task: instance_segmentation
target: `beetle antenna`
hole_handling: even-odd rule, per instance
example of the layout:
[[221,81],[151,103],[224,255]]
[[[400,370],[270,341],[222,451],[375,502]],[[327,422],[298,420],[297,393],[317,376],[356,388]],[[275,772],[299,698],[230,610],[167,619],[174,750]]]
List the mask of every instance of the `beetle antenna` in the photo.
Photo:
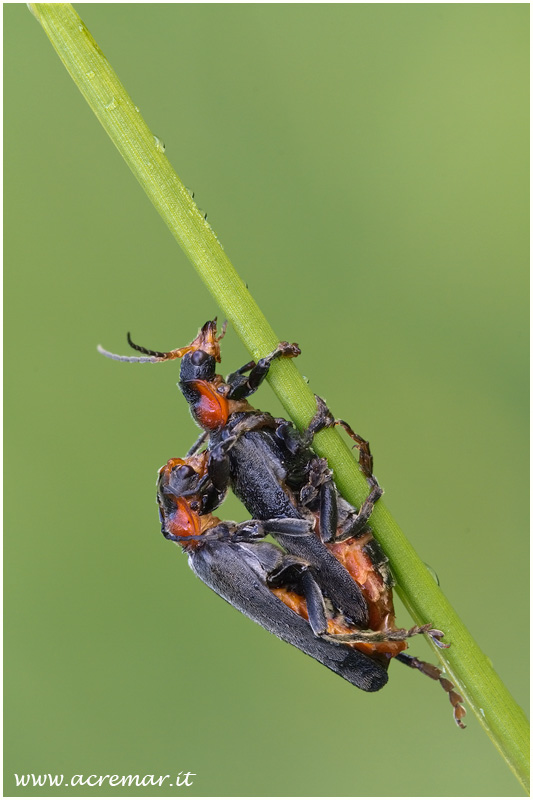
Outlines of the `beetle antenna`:
[[130,363],[154,363],[176,359],[195,349],[194,344],[167,352],[156,351],[148,349],[134,343],[131,338],[129,331],[127,337],[127,341],[132,348],[146,355],[143,356],[125,356],[112,353],[106,350],[100,345],[97,346],[98,351],[103,355],[114,360]]
[[132,341],[130,333],[128,331],[127,338],[128,344],[135,350],[145,354],[146,355],[157,357],[159,359],[167,359],[169,354],[159,351],[151,350],[136,344]]
[[143,356],[139,357],[135,356],[125,356],[113,353],[105,349],[100,344],[97,347],[98,352],[108,358],[118,361],[133,363],[154,363],[165,360],[154,356]]

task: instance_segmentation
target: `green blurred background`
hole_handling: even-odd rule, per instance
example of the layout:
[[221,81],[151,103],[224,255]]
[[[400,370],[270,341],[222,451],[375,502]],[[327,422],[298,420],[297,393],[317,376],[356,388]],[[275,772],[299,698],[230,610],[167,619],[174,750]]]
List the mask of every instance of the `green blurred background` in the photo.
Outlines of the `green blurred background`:
[[[388,505],[515,697],[527,706],[528,456],[528,4],[268,5],[86,4],[79,12],[198,202],[279,336],[301,344],[299,367],[334,410],[370,440]],[[155,470],[171,456],[184,455],[197,432],[176,386],[177,365],[129,366],[103,360],[95,345],[126,353],[125,331],[150,348],[168,349],[188,343],[204,320],[221,314],[88,108],[25,4],[4,5],[5,36],[6,561],[6,715],[5,794],[33,794],[15,787],[12,773],[158,774],[197,773],[191,789],[138,790],[138,794],[236,795],[479,796],[521,795],[520,787],[470,713],[466,732],[456,729],[446,697],[437,685],[393,662],[387,688],[368,696],[243,618],[193,577],[184,555],[160,535],[154,498]],[[250,358],[230,328],[223,347],[223,368],[229,372]],[[256,404],[278,414],[280,408],[267,385],[259,392]],[[222,514],[244,520],[244,511],[231,499]],[[432,658],[427,644],[418,640],[410,651]],[[135,794],[103,787],[78,794]],[[50,794],[76,794],[71,787]]]

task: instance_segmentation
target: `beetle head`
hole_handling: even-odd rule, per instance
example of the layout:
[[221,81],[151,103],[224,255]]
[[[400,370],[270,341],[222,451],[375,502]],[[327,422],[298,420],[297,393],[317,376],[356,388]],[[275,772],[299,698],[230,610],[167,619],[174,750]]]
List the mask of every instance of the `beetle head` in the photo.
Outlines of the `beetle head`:
[[[220,521],[209,513],[204,513],[204,505],[213,489],[209,489],[205,495],[201,483],[206,473],[208,453],[204,452],[184,459],[176,458],[170,459],[159,471],[157,485],[157,497],[162,533],[166,538],[176,542],[186,549],[193,549],[199,545],[202,534]],[[222,496],[217,493],[216,502],[221,502]]]

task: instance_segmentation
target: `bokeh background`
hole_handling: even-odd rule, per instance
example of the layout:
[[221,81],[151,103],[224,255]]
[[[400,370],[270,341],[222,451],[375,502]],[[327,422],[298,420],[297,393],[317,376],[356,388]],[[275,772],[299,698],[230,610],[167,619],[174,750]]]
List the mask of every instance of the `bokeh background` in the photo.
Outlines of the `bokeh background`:
[[[528,4],[265,5],[86,4],[77,9],[156,134],[280,337],[301,343],[300,369],[333,409],[370,440],[388,505],[515,697],[527,706],[528,458]],[[194,578],[182,553],[160,535],[154,498],[155,471],[171,456],[184,455],[197,432],[176,386],[177,365],[129,366],[103,360],[95,344],[125,353],[125,331],[150,348],[167,349],[188,343],[205,320],[221,313],[103,132],[24,3],[4,6],[5,34],[6,599],[5,794],[33,794],[14,786],[13,773],[155,774],[197,773],[192,789],[137,790],[140,795],[515,796],[522,791],[471,713],[466,732],[458,731],[440,687],[395,663],[384,691],[368,696],[245,619]],[[231,329],[223,344],[223,367],[229,372],[250,358]],[[135,794],[134,790],[68,788],[50,794]],[[280,407],[266,385],[257,396],[257,405],[280,414]],[[246,518],[231,499],[222,512],[227,518]],[[424,641],[410,651],[432,657]]]

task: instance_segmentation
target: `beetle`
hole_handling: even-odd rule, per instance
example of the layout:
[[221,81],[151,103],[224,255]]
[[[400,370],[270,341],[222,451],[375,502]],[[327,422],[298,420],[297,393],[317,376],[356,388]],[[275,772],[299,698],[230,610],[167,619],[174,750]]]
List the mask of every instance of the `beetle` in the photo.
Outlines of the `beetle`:
[[[288,422],[252,408],[246,399],[258,388],[275,358],[298,356],[298,345],[281,342],[275,350],[257,363],[250,362],[224,379],[216,373],[216,363],[220,361],[220,339],[215,320],[206,323],[190,345],[166,353],[146,349],[135,344],[128,333],[128,343],[144,356],[118,356],[99,347],[100,352],[114,359],[133,362],[155,362],[182,358],[179,386],[189,404],[193,416],[205,432],[187,455],[191,458],[209,435],[209,450],[195,487],[197,516],[208,515],[217,507],[229,484],[254,517],[263,520],[286,553],[301,559],[321,592],[348,621],[350,629],[342,634],[345,641],[375,657],[379,651],[388,662],[393,657],[438,681],[449,695],[456,721],[463,728],[461,699],[439,668],[402,652],[407,646],[405,639],[417,633],[428,633],[438,647],[447,647],[440,640],[444,634],[428,625],[414,628],[407,632],[395,627],[391,577],[386,558],[367,525],[371,512],[382,491],[372,471],[373,463],[368,442],[354,432],[346,422],[334,419],[321,399],[317,397],[317,411],[307,430],[302,435]],[[360,454],[359,463],[370,487],[369,495],[357,512],[338,494],[326,462],[315,455],[310,446],[316,432],[334,424],[341,424],[355,442]],[[287,519],[308,521],[316,535],[298,536],[286,530]],[[314,633],[323,637],[329,635],[311,624]],[[285,526],[274,525],[275,518],[284,518]],[[336,633],[334,643],[339,644],[341,634]]]
[[360,689],[371,692],[381,689],[387,683],[390,658],[394,657],[440,682],[452,702],[456,720],[462,728],[462,699],[437,667],[402,653],[406,639],[419,633],[435,633],[428,625],[407,630],[396,628],[387,615],[382,630],[361,631],[331,602],[327,587],[321,586],[312,564],[283,550],[278,546],[261,540],[268,534],[296,539],[314,537],[313,523],[302,519],[249,520],[243,523],[223,522],[211,513],[199,514],[205,489],[201,484],[207,473],[208,451],[190,456],[170,459],[158,472],[157,494],[162,532],[166,538],[180,544],[189,557],[189,566],[201,580],[226,601],[279,638],[297,647]]
[[[314,536],[310,524],[302,519],[250,520],[244,523],[224,522],[210,512],[202,515],[198,513],[202,498],[201,478],[206,474],[208,452],[184,458],[172,458],[159,471],[157,496],[160,513],[161,529],[166,538],[180,544],[189,557],[189,565],[198,577],[225,600],[269,631],[302,650],[365,691],[376,691],[385,685],[388,676],[383,664],[363,654],[344,638],[352,633],[357,637],[359,632],[327,601],[309,563],[298,557],[283,551],[279,546],[262,541],[266,535],[280,533],[294,538]],[[395,635],[402,638],[409,635],[410,631],[396,630]],[[372,632],[371,636],[378,642],[383,638],[383,634]]]

